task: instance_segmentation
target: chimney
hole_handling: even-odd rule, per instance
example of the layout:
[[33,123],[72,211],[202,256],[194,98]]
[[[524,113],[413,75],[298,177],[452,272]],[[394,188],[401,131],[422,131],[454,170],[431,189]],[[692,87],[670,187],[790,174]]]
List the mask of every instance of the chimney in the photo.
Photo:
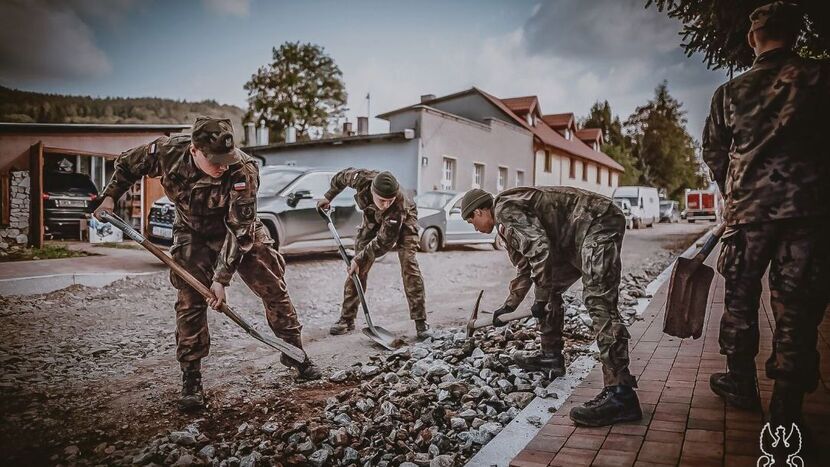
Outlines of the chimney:
[[357,135],[369,135],[369,122],[368,117],[357,117]]
[[425,94],[420,96],[420,102],[423,104],[427,102],[435,99],[437,97],[433,94]]
[[266,127],[264,122],[262,122],[257,130],[257,145],[269,145],[269,131],[268,127]]
[[352,123],[347,121],[348,122],[344,122],[343,127],[343,136],[352,136],[353,134],[352,127]]
[[285,129],[285,133],[284,135],[285,139],[285,143],[292,143],[296,142],[296,128],[292,126],[290,126]]
[[246,122],[245,125],[245,145],[252,146],[256,145],[256,124],[253,122]]

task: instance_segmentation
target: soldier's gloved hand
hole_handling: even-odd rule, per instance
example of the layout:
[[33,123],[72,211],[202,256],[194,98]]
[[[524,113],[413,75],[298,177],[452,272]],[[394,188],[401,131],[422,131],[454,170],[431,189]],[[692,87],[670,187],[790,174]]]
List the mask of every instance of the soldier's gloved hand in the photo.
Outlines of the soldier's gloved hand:
[[540,319],[546,314],[546,310],[547,302],[543,301],[537,301],[532,305],[531,310],[532,316],[538,319]]
[[506,321],[502,321],[498,316],[516,311],[514,310],[516,309],[508,305],[504,305],[503,307],[497,310],[493,314],[493,327],[501,327],[506,325],[509,323]]

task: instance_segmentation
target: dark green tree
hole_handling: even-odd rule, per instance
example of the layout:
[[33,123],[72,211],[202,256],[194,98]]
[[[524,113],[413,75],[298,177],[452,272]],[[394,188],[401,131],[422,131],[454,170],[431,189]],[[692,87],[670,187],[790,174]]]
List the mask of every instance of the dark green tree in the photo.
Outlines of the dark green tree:
[[602,131],[604,143],[601,149],[606,154],[624,167],[625,171],[620,178],[620,185],[638,184],[641,174],[631,153],[631,145],[629,140],[623,132],[623,128],[618,116],[613,115],[608,101],[595,103],[591,108],[587,117],[580,120],[580,127],[585,128],[598,128]]
[[[681,22],[683,26],[681,31],[682,41],[681,45],[688,56],[698,52],[703,54],[707,67],[714,69],[721,68],[740,70],[751,66],[755,56],[747,41],[747,34],[750,28],[749,15],[754,9],[772,0],[645,0],[646,7],[654,7]],[[800,5],[805,15],[797,48],[802,55],[806,56],[827,58],[830,54],[830,14],[827,0],[789,0]]]
[[638,107],[625,123],[631,143],[631,150],[640,172],[640,183],[664,189],[670,198],[678,199],[685,188],[701,188],[705,182],[701,163],[695,142],[685,128],[686,123],[685,112],[682,108],[682,104],[669,94],[667,82],[663,81],[655,90],[655,97],[643,106]]
[[286,42],[278,48],[272,48],[272,62],[260,68],[243,87],[248,93],[249,110],[246,118],[258,122],[264,122],[269,129],[271,141],[282,141],[284,137],[284,130],[290,126],[296,127],[298,139],[308,138],[310,128],[325,129],[331,120],[342,116],[347,99],[347,95],[342,77],[342,73],[332,58],[326,55],[323,48],[315,44],[294,42]]

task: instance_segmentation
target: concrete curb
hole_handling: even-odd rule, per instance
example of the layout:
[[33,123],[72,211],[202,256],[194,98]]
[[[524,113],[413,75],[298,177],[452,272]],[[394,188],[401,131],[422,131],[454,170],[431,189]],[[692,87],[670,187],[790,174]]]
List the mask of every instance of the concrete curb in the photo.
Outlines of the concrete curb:
[[[549,395],[547,398],[536,397],[492,440],[488,443],[465,465],[469,467],[506,467],[517,454],[533,439],[554,414],[551,410],[557,411],[598,362],[591,356],[583,355],[573,361],[564,377],[556,379],[546,388],[549,394],[556,394],[557,399]],[[653,295],[662,284],[669,280],[676,261],[675,258],[645,289],[649,295]],[[711,231],[710,229],[688,247],[679,257],[689,257],[698,248],[699,244]],[[641,315],[650,302],[651,298],[640,298],[636,307],[637,314]],[[538,417],[539,421],[529,422],[529,417]],[[595,341],[590,348],[594,351],[598,351]]]
[[62,289],[77,284],[92,287],[103,287],[121,279],[129,277],[149,275],[158,273],[161,271],[152,271],[148,272],[114,272],[92,273],[69,273],[4,279],[0,279],[0,295],[6,296],[15,295],[31,295],[47,293]]

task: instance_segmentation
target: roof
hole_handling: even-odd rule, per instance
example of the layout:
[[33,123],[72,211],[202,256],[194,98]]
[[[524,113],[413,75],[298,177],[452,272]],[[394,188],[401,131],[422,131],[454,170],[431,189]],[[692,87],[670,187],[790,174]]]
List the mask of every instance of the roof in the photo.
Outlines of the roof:
[[512,111],[515,113],[520,113],[525,114],[533,111],[538,104],[538,100],[536,96],[525,96],[519,97],[501,99],[504,104]]
[[546,124],[555,129],[564,129],[569,126],[573,126],[575,118],[573,113],[562,113],[560,114],[553,114],[543,115],[542,119]]
[[602,133],[601,129],[597,128],[584,128],[576,131],[576,137],[583,141],[598,142],[602,140]]
[[273,150],[277,151],[282,150],[327,145],[339,145],[344,144],[367,143],[378,141],[406,140],[411,139],[411,134],[408,138],[406,131],[397,132],[365,135],[359,135],[301,141],[290,143],[279,143],[267,145],[253,146],[249,146],[241,148],[250,154],[254,155],[258,152]]
[[190,128],[191,124],[85,124],[63,123],[20,123],[0,122],[0,132],[10,133],[21,132],[31,133],[32,132],[82,132],[180,132]]

